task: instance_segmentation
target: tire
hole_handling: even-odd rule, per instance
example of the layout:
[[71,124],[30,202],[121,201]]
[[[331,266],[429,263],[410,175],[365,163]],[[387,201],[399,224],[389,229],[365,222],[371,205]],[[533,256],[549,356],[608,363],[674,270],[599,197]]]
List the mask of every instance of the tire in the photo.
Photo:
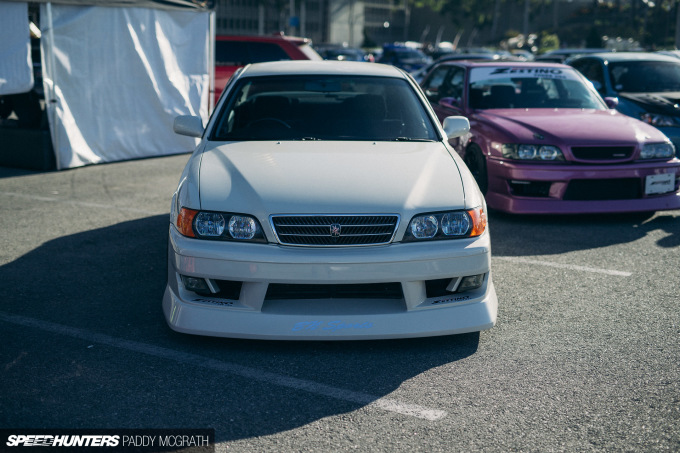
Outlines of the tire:
[[482,152],[481,148],[477,144],[472,144],[467,149],[465,154],[464,161],[477,183],[482,194],[486,195],[488,188],[488,176],[486,159]]

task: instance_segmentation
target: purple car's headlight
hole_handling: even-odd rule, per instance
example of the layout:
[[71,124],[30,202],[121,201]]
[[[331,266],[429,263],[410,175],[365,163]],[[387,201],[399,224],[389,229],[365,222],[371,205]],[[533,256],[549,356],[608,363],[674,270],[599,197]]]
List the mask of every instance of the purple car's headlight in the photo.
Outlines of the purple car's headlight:
[[502,153],[505,158],[516,160],[531,161],[564,161],[565,159],[563,153],[558,147],[551,145],[538,145],[516,144],[504,144],[502,147]]
[[670,143],[657,143],[653,144],[644,144],[641,149],[640,156],[641,159],[668,159],[672,158],[675,154],[674,146]]

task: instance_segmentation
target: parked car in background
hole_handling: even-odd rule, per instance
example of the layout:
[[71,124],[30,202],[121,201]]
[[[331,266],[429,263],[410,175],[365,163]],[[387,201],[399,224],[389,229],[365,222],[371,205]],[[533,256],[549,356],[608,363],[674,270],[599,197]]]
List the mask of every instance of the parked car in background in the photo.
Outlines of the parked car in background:
[[471,53],[450,53],[441,57],[434,62],[427,65],[422,68],[411,73],[411,74],[419,84],[422,80],[431,69],[442,62],[451,61],[469,60],[476,61],[484,60],[489,61],[523,61],[518,58],[512,56],[508,56],[504,54],[488,52],[487,52],[477,54]]
[[237,69],[251,63],[292,60],[322,60],[321,56],[313,49],[309,39],[276,34],[267,36],[239,36],[217,35],[215,49],[215,100],[217,101],[228,81]]
[[641,120],[658,128],[672,141],[675,146],[677,155],[680,156],[680,59],[657,53],[627,52],[625,53],[610,53],[589,55],[573,59],[570,64],[581,72],[595,87],[602,96],[618,97],[617,111]]
[[179,117],[175,123],[175,132],[202,138],[181,177],[171,204],[169,243],[168,283],[163,302],[166,320],[173,329],[186,333],[245,338],[321,340],[416,337],[455,334],[492,328],[496,320],[497,301],[490,270],[490,243],[483,196],[460,158],[450,148],[446,139],[467,133],[470,123],[464,118],[447,118],[442,129],[416,84],[404,72],[390,66],[355,62],[298,62],[254,63],[235,75],[204,131],[200,117]]
[[579,55],[608,52],[608,49],[600,48],[566,48],[550,51],[534,57],[534,61],[559,63],[564,63],[568,59]]
[[524,61],[533,61],[535,60],[535,56],[531,51],[522,49],[513,49],[509,51],[512,55]]
[[664,50],[660,51],[655,52],[662,55],[666,55],[674,57],[680,59],[680,50]]
[[313,46],[314,50],[325,60],[352,61],[368,61],[373,62],[374,60],[373,55],[368,54],[361,49],[347,46],[340,44],[322,44]]
[[[680,208],[680,160],[674,158],[674,147],[663,133],[648,124],[610,109],[591,84],[578,71],[566,65],[545,63],[494,63],[465,61],[444,63],[434,68],[421,84],[439,119],[460,114],[470,119],[471,133],[451,142],[463,158],[485,195],[489,207],[510,213],[545,214],[647,212]],[[606,99],[613,106],[616,100]]]
[[431,58],[427,56],[420,50],[405,46],[397,45],[387,45],[383,47],[383,51],[377,62],[392,65],[409,72],[413,72],[427,65],[432,62]]

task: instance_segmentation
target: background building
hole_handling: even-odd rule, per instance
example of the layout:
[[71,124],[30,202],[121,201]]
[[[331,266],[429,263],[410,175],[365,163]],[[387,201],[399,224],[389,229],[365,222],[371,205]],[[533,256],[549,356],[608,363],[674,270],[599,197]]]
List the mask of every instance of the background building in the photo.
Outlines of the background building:
[[295,35],[310,38],[315,43],[345,43],[350,46],[359,47],[366,45],[380,46],[386,42],[406,40],[406,31],[408,27],[408,16],[405,0],[230,0],[216,0],[216,34],[260,35],[284,32],[289,35]]

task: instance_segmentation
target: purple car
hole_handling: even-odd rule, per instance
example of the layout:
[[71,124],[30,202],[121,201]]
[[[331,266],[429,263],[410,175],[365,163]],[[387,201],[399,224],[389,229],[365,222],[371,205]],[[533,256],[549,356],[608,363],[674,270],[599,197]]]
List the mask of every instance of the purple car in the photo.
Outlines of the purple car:
[[453,115],[462,115],[469,119],[471,127],[470,134],[450,141],[472,172],[490,207],[504,212],[530,214],[560,214],[642,212],[680,209],[680,162],[669,139],[655,127],[616,112],[616,98],[603,100],[590,83],[577,71],[567,65],[546,63],[453,62],[439,64],[428,73],[421,85],[440,120]]

